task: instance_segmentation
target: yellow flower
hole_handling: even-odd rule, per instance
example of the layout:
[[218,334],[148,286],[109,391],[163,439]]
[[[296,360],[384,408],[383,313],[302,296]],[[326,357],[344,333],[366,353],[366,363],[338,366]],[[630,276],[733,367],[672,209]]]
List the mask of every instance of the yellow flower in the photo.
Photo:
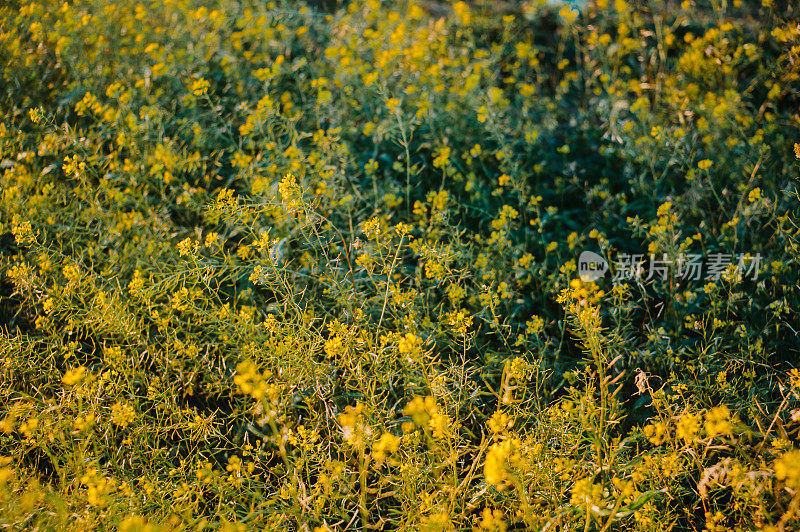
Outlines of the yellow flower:
[[421,518],[418,529],[421,532],[449,532],[455,530],[450,519],[446,511],[441,511]]
[[213,245],[217,243],[219,235],[215,232],[209,232],[206,236],[204,244],[205,247],[209,248],[213,246]]
[[484,476],[487,483],[496,487],[497,489],[502,490],[510,479],[507,465],[512,465],[520,459],[517,453],[519,446],[519,441],[515,439],[508,439],[501,442],[493,444],[488,450],[484,464]]
[[449,164],[449,161],[451,149],[447,146],[444,146],[439,149],[436,157],[433,162],[434,167],[439,168],[443,168]]
[[365,442],[365,439],[369,438],[371,433],[370,427],[365,423],[364,416],[364,404],[358,403],[355,407],[346,405],[345,412],[338,416],[338,421],[341,427],[343,439],[355,448],[361,448]]
[[706,169],[710,168],[713,163],[712,161],[708,159],[704,159],[704,160],[699,161],[697,165],[699,169],[704,170],[708,170]]
[[193,81],[190,87],[191,93],[195,96],[203,96],[207,95],[210,85],[209,81],[202,77],[194,81]]
[[504,521],[502,511],[498,509],[491,510],[488,508],[484,508],[479,525],[478,524],[480,530],[484,530],[496,532],[504,532],[508,529]]
[[653,445],[660,445],[664,440],[667,433],[667,426],[660,422],[656,422],[656,423],[645,426],[643,430],[644,434]]
[[387,100],[386,105],[390,112],[395,113],[398,109],[401,103],[399,99],[395,98],[391,98]]
[[462,335],[466,334],[473,323],[473,318],[466,310],[454,310],[446,314],[445,318],[445,322],[452,330],[455,334]]
[[399,448],[400,440],[399,438],[390,433],[386,432],[373,444],[373,450],[372,457],[378,462],[382,462],[387,458],[389,454],[396,452]]
[[434,398],[430,396],[425,397],[415,396],[403,411],[404,415],[412,417],[413,423],[417,426],[428,429],[431,431],[433,437],[438,439],[445,437],[451,424],[451,420],[449,416],[441,412]]
[[295,177],[291,174],[287,174],[279,184],[279,191],[283,204],[289,213],[294,213],[302,209],[303,202],[302,197],[303,193],[303,189],[297,182]]
[[157,526],[149,523],[145,517],[136,515],[131,515],[121,522],[118,528],[119,532],[154,532],[159,529]]
[[29,117],[31,121],[35,124],[39,123],[43,117],[43,113],[42,109],[37,107],[38,108],[33,108],[29,109]]
[[79,161],[77,153],[71,157],[67,155],[64,159],[63,171],[66,175],[70,175],[76,177],[80,177],[85,170],[86,166],[85,162]]
[[500,102],[503,96],[503,89],[496,87],[491,87],[488,91],[488,98],[492,103],[496,103]]
[[180,256],[188,255],[192,253],[194,248],[195,250],[198,247],[194,241],[189,237],[178,243],[177,247]]
[[698,434],[700,426],[700,416],[696,414],[690,414],[686,413],[681,416],[676,426],[676,434],[678,438],[684,439],[687,443],[691,443]]
[[487,423],[487,425],[490,431],[495,434],[501,434],[512,427],[514,423],[513,419],[507,414],[498,410],[491,417]]
[[470,24],[471,19],[471,15],[469,7],[464,1],[457,1],[453,6],[453,11],[457,19],[460,24],[465,26]]
[[257,400],[263,398],[268,388],[268,384],[265,376],[260,373],[257,366],[251,360],[246,360],[237,364],[236,373],[234,377],[234,382],[238,387],[241,393],[248,395]]
[[706,412],[705,417],[705,426],[706,432],[709,437],[714,437],[720,435],[730,435],[732,430],[732,426],[730,422],[730,412],[727,406],[721,405]]
[[324,346],[324,350],[326,354],[329,358],[333,358],[337,355],[343,353],[343,342],[341,336],[335,335],[326,340]]
[[[7,467],[2,467],[0,470],[0,488],[4,488],[7,484],[14,476],[14,469]],[[10,457],[7,462],[5,459],[7,457],[3,457],[3,460],[1,465],[5,466],[11,462]]]
[[563,18],[566,24],[570,24],[574,22],[577,18],[579,14],[577,10],[569,7],[565,4],[559,11],[559,15]]
[[14,215],[12,222],[12,234],[13,232],[17,244],[23,246],[30,246],[35,240],[35,236],[30,222],[26,220],[22,222],[17,215]]
[[132,406],[128,404],[120,402],[118,402],[112,405],[111,414],[111,419],[112,423],[121,427],[126,427],[134,421],[135,417],[135,412]]
[[792,450],[782,455],[774,464],[774,471],[776,479],[784,481],[787,487],[794,489],[800,489],[800,450]]
[[433,438],[438,439],[444,438],[448,433],[448,429],[451,427],[452,421],[448,415],[442,413],[436,408],[431,411],[431,417],[429,425]]
[[423,339],[410,332],[399,338],[398,349],[400,353],[406,355],[409,361],[412,361],[417,359],[421,353],[423,344]]
[[65,374],[62,379],[62,383],[68,386],[72,386],[82,381],[86,375],[87,368],[85,366],[82,366],[68,370]]

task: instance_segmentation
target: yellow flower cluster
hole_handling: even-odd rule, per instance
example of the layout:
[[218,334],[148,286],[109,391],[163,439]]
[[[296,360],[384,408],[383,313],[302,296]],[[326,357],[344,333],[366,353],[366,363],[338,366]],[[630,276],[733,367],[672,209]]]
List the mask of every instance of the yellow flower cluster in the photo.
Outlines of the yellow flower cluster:
[[507,487],[515,474],[515,468],[519,466],[521,462],[521,455],[519,454],[520,444],[520,440],[513,438],[509,438],[502,441],[492,444],[487,451],[484,466],[484,476],[488,484],[495,486],[498,490],[502,490]]
[[788,488],[796,490],[800,488],[800,450],[792,450],[785,453],[775,462],[774,467],[775,477],[779,480],[785,483]]
[[[800,148],[796,102],[800,77],[800,36],[795,3],[786,1],[636,2],[621,0],[487,2],[416,0],[205,2],[190,0],[0,2],[0,405],[0,521],[9,529],[232,530],[701,530],[800,530],[799,460],[800,362],[792,350],[797,309],[798,197],[794,191]],[[731,253],[727,274],[706,284],[678,276],[622,283],[611,275],[588,282],[576,277],[576,257],[590,247],[607,256],[647,253],[674,265],[689,254]],[[737,261],[759,274],[735,276]]]
[[260,400],[264,398],[269,386],[267,377],[261,373],[255,363],[249,360],[245,360],[238,364],[236,370],[236,374],[233,379],[240,392],[257,400]]
[[124,428],[133,423],[136,417],[136,413],[132,405],[124,402],[118,402],[111,406],[111,420],[113,424]]
[[446,438],[452,429],[452,420],[448,415],[442,412],[435,399],[431,396],[415,396],[403,410],[403,414],[412,418],[413,424],[405,427],[407,429],[413,429],[414,426],[423,428],[427,432],[429,432],[434,439],[441,439]]

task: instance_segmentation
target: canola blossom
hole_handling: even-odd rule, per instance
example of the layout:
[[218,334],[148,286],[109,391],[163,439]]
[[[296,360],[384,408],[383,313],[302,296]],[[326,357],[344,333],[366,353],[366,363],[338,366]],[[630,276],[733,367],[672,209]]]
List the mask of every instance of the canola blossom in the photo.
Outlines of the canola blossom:
[[800,529],[800,192],[800,7],[791,0],[397,0],[209,0],[8,0],[0,5],[0,525],[13,530],[413,530],[417,531],[614,530],[792,531]]

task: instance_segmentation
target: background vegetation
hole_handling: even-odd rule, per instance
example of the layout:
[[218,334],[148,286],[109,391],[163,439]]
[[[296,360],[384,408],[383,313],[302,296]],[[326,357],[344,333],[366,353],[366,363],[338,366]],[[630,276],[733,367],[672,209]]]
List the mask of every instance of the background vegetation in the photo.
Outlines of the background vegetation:
[[[0,7],[0,405],[0,525],[14,529],[433,530],[797,530],[800,526],[798,286],[800,114],[800,26],[796,2],[775,0],[596,0],[578,7],[540,1],[447,3],[365,0],[319,3],[183,0],[12,2]],[[677,264],[683,254],[760,254],[758,269],[686,280],[674,266],[666,278],[580,281],[575,260],[587,248],[612,260],[624,253],[653,254]]]

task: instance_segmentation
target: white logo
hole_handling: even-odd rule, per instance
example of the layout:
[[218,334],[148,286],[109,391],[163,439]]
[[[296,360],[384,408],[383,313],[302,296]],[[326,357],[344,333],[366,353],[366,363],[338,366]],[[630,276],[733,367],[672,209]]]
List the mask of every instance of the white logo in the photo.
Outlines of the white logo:
[[601,278],[609,271],[609,266],[607,262],[602,256],[590,251],[583,251],[579,257],[578,266],[578,273],[582,282],[591,282]]

